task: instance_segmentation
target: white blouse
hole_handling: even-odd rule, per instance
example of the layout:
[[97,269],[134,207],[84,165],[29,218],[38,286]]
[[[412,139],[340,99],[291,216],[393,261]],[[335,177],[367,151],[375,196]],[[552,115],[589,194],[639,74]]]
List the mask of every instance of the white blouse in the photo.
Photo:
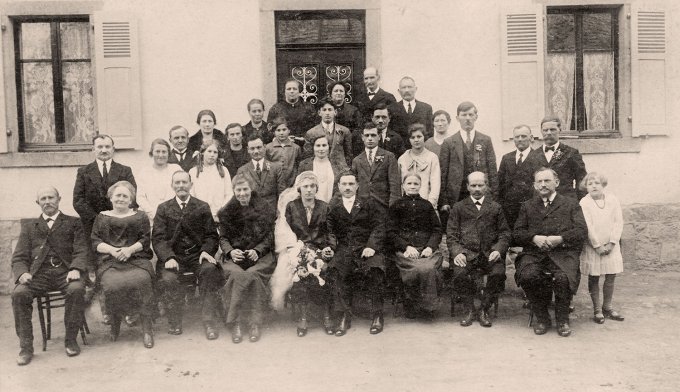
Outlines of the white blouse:
[[137,195],[136,199],[140,210],[146,214],[152,225],[158,205],[175,197],[175,193],[171,185],[173,173],[183,170],[178,164],[167,164],[163,169],[157,169],[152,166],[145,167],[135,174],[135,178],[137,183]]
[[191,168],[189,172],[193,182],[193,186],[190,192],[192,196],[209,204],[214,219],[217,221],[217,212],[233,197],[233,190],[230,176],[228,170],[224,167],[224,177],[220,177],[216,164],[209,166],[203,166],[203,171],[197,176],[197,167]]

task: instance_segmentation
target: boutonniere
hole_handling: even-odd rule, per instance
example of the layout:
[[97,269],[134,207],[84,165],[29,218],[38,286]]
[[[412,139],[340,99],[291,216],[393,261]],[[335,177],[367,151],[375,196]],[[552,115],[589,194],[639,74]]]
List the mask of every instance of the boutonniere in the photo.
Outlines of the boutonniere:
[[385,157],[384,155],[377,155],[374,159],[375,162],[383,162]]
[[475,151],[481,152],[482,150],[482,145],[480,144],[476,144],[475,147]]
[[354,206],[356,209],[360,209],[361,207],[361,203],[358,201],[356,201],[354,205]]
[[265,170],[269,171],[270,169],[271,171],[271,164],[268,162],[266,162],[264,166]]
[[554,153],[552,159],[553,160],[558,160],[563,154],[562,150],[558,148]]
[[389,137],[385,137],[385,142],[391,141],[390,140],[390,138]]
[[194,151],[192,157],[193,158],[199,155],[199,151]]

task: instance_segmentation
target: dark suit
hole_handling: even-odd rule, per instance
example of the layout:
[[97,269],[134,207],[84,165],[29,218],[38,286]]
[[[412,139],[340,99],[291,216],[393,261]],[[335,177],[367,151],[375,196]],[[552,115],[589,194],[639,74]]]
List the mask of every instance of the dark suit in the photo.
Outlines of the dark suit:
[[[425,134],[425,139],[427,139],[433,135],[433,111],[431,105],[421,101],[416,100],[412,101],[412,113],[408,114],[407,109],[405,109],[403,100],[389,105],[390,121],[390,128],[399,134],[405,140],[409,140],[408,127],[416,122],[424,125],[426,129]],[[414,103],[415,101],[415,107],[413,107]]]
[[[473,308],[473,297],[476,291],[475,284],[476,278],[488,274],[486,287],[483,291],[482,302],[482,308],[487,311],[491,305],[493,298],[502,292],[506,278],[505,271],[505,257],[511,237],[511,232],[500,205],[486,196],[479,211],[469,196],[456,203],[451,209],[447,226],[447,242],[453,270],[453,281],[456,291],[460,294],[469,310]],[[461,267],[454,264],[453,260],[459,253],[466,256],[466,267]],[[500,258],[495,262],[489,262],[489,255],[495,251],[500,252]]]
[[329,158],[335,165],[343,170],[347,169],[351,166],[351,162],[353,157],[352,152],[352,136],[349,129],[339,124],[334,123],[333,130],[329,136],[321,124],[319,124],[308,130],[305,135],[306,142],[303,151],[303,158],[314,157],[313,144],[315,139],[326,135],[329,143]]
[[529,159],[532,173],[543,167],[552,168],[558,175],[560,181],[557,191],[559,194],[579,200],[585,196],[586,192],[579,189],[579,185],[582,179],[586,176],[587,172],[583,161],[581,155],[578,150],[565,144],[561,141],[549,164],[547,161],[542,146],[534,150],[529,155]]
[[384,141],[381,134],[379,130],[379,141],[378,146],[384,149],[393,153],[397,159],[407,150],[406,145],[403,138],[396,132],[390,128],[387,131]]
[[[205,252],[214,257],[217,251],[219,238],[209,205],[201,200],[191,197],[183,210],[174,198],[159,205],[155,216],[152,237],[152,245],[158,258],[157,267],[159,279],[159,289],[168,309],[168,319],[171,324],[175,324],[181,321],[184,298],[182,284],[179,280],[179,276],[186,272],[193,272],[198,278],[199,291],[203,300],[202,311],[202,318],[204,322],[211,322],[213,318],[216,291],[225,284],[222,272],[218,266],[205,261],[199,264],[200,253]],[[179,265],[179,270],[174,270],[165,269],[165,262],[171,259],[175,259]]]
[[[127,181],[136,187],[136,183],[130,167],[118,163],[112,160],[107,161],[108,169],[108,181],[104,184],[103,179],[98,167],[97,162],[93,162],[85,166],[78,169],[73,194],[73,206],[75,210],[79,215],[83,226],[85,236],[89,238],[95,218],[102,211],[112,210],[112,205],[107,195],[108,188],[119,181]],[[135,202],[132,207],[137,207]]]
[[[579,257],[583,243],[587,238],[587,228],[581,208],[576,200],[557,193],[552,203],[545,208],[542,198],[538,195],[523,203],[513,230],[513,241],[524,248],[515,261],[516,269],[515,279],[518,285],[524,289],[539,322],[549,323],[548,306],[551,300],[553,289],[555,293],[555,310],[557,322],[568,322],[568,310],[572,295],[578,289],[579,269]],[[556,248],[546,251],[540,249],[531,241],[535,235],[562,236],[564,242]]]
[[362,89],[355,99],[355,103],[363,118],[361,126],[366,122],[372,120],[373,115],[375,108],[378,104],[383,103],[387,108],[391,104],[396,102],[394,95],[380,88],[372,98],[369,98],[366,90]]
[[534,194],[532,165],[528,162],[528,155],[530,149],[524,150],[524,161],[518,164],[516,160],[516,154],[517,150],[506,154],[502,157],[498,173],[499,185],[498,191],[500,204],[503,208],[508,224],[512,229],[517,218],[521,204],[525,201],[530,199]]
[[170,151],[168,158],[168,164],[178,164],[184,171],[188,172],[190,168],[192,168],[195,164],[195,158],[192,151],[187,148],[184,153],[181,160],[177,158],[176,154],[174,153],[174,149]]
[[379,147],[377,147],[373,165],[369,165],[368,158],[365,150],[352,161],[352,170],[357,176],[358,187],[357,196],[364,198],[370,197],[381,204],[386,208],[401,197],[401,180],[398,167],[397,160],[394,155],[390,152]]
[[247,163],[239,168],[237,173],[242,174],[249,178],[251,183],[254,187],[252,190],[256,192],[261,198],[269,203],[274,208],[276,207],[279,195],[287,188],[286,180],[282,173],[282,168],[280,164],[268,161],[264,158],[261,162],[261,173],[258,177],[255,166],[251,160]]
[[[12,257],[12,271],[17,283],[12,294],[12,304],[14,315],[16,332],[20,340],[21,349],[33,351],[32,315],[32,304],[34,296],[53,290],[59,290],[65,293],[65,314],[64,319],[66,335],[65,341],[75,341],[78,330],[81,326],[85,287],[81,280],[66,282],[66,277],[69,271],[75,269],[80,271],[82,276],[87,270],[89,245],[83,233],[82,225],[79,219],[60,213],[50,229],[43,218],[22,220],[19,239]],[[28,284],[19,284],[18,279],[25,273],[31,273],[32,279]]]
[[[372,298],[372,310],[374,314],[382,312],[383,302],[383,293],[385,282],[385,270],[384,247],[386,232],[385,226],[387,217],[385,208],[381,204],[369,198],[361,197],[357,195],[350,213],[344,207],[342,197],[338,196],[333,198],[329,204],[329,211],[327,217],[327,222],[331,248],[336,252],[329,264],[331,272],[331,284],[336,288],[332,290],[333,296],[333,305],[336,311],[349,311],[351,307],[351,299],[357,276],[368,279],[368,289]],[[365,259],[360,256],[365,248],[370,248],[375,251],[375,255]]]

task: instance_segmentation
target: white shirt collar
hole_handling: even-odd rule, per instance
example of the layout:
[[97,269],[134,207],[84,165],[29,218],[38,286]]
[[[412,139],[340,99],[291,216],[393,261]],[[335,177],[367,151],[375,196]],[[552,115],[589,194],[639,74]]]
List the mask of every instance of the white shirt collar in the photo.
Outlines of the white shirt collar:
[[526,159],[526,158],[531,151],[531,147],[527,147],[524,151],[516,150],[515,160],[517,161],[517,160],[520,156],[520,154],[524,154],[524,159]]
[[321,124],[323,129],[327,131],[330,130],[334,130],[335,126],[335,122],[330,122],[332,123],[326,124],[326,123],[322,121]]
[[483,206],[484,202],[485,196],[483,196],[479,199],[478,200],[471,196],[470,197],[472,200],[473,204],[477,202],[480,202]]
[[412,101],[409,101],[403,100],[403,106],[406,112],[408,113],[408,108],[409,102],[410,102],[412,111],[415,111],[416,104],[416,100],[414,98]]
[[108,161],[103,161],[99,159],[95,159],[95,163],[96,162],[98,166],[99,171],[103,176],[103,163],[106,162],[107,164],[107,171],[110,172],[111,168],[112,159],[106,160]]
[[[460,133],[464,143],[466,141],[467,133],[467,131],[462,129],[461,128]],[[470,131],[470,139],[473,143],[475,137],[476,131],[475,129],[474,129]]]
[[44,213],[42,213],[42,217],[46,222],[48,218],[54,220],[52,221],[56,221],[56,220],[60,214],[60,211],[57,211],[53,216],[49,216]]
[[180,154],[184,154],[187,150],[186,146],[184,149],[185,150],[180,150],[173,145],[172,148],[175,151],[179,152]]
[[259,161],[260,165],[260,169],[263,170],[264,168],[264,158],[262,158],[262,159],[258,161],[254,160],[251,160],[255,168],[256,168]]
[[370,151],[374,152],[373,153],[373,157],[374,159],[377,153],[377,148],[378,148],[377,146],[373,148],[366,148],[365,151],[367,155],[367,158],[370,154]]
[[[551,203],[553,202],[557,194],[557,192],[553,192],[548,198],[547,201],[549,201]],[[546,201],[547,200],[542,197],[542,201],[545,203]]]
[[181,207],[182,203],[186,203],[188,205],[189,202],[191,198],[190,194],[187,199],[184,201],[183,201],[178,197],[176,195],[175,199],[179,206]]
[[[555,151],[559,148],[560,143],[559,141],[552,146],[550,147],[554,147]],[[548,147],[544,144],[542,149],[543,149],[544,154],[546,152],[545,147]]]
[[346,198],[343,196],[342,195],[343,205],[346,207],[348,207],[348,205],[350,210],[355,201],[356,197],[356,195],[355,195],[350,198]]
[[377,94],[379,92],[380,88],[381,87],[377,87],[374,91],[372,91],[369,89],[367,89],[367,93],[373,93]]

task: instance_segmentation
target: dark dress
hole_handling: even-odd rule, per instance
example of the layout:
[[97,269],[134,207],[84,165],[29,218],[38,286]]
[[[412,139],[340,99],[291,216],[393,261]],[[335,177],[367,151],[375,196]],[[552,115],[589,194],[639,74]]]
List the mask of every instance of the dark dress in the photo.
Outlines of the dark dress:
[[[298,240],[303,242],[306,246],[314,250],[322,250],[330,245],[328,229],[326,222],[328,211],[328,204],[321,200],[317,199],[313,208],[310,222],[307,224],[307,213],[300,197],[288,203],[285,213],[286,221],[296,236]],[[320,286],[316,277],[309,276],[300,280],[294,284],[291,290],[291,296],[294,303],[306,303],[310,302],[320,305],[328,304],[330,300],[330,292],[327,285]],[[325,279],[327,270],[322,270],[321,277]]]
[[236,151],[231,149],[228,144],[224,152],[224,165],[228,170],[232,179],[236,175],[239,168],[249,162],[251,158],[250,157],[247,151],[247,146],[243,145],[241,149]]
[[[187,152],[192,156],[194,151],[200,151],[203,143],[203,132],[199,129],[195,134],[190,137],[187,146]],[[223,158],[225,148],[228,148],[228,142],[226,137],[224,133],[215,127],[213,130],[213,139],[218,140],[221,146],[220,157]]]
[[[392,205],[389,210],[388,237],[391,242],[392,251],[395,252],[395,262],[404,285],[405,299],[404,307],[408,310],[423,309],[431,312],[436,310],[438,306],[438,284],[440,280],[440,269],[442,261],[442,256],[438,249],[442,237],[440,221],[431,203],[424,199],[419,195],[413,196],[404,196]],[[431,257],[415,259],[404,257],[403,253],[409,245],[421,252],[429,246],[433,251]]]
[[[275,213],[272,207],[253,192],[248,206],[242,206],[236,198],[232,198],[218,213],[220,238],[220,247],[223,252],[222,264],[227,281],[223,289],[224,302],[227,323],[243,322],[252,325],[262,323],[268,302],[268,293],[267,284],[275,267],[275,260],[272,253],[273,241],[273,232]],[[251,249],[255,250],[259,257],[255,262],[246,259],[237,265],[230,257],[230,252],[236,249],[244,251]]]
[[[144,316],[150,316],[153,309],[152,299],[154,270],[151,262],[152,254],[150,247],[150,224],[145,212],[137,211],[132,215],[124,217],[111,216],[100,213],[95,220],[91,234],[92,246],[97,256],[97,275],[100,280],[105,298],[107,310],[113,314],[132,314],[138,309],[140,314]],[[97,252],[97,247],[101,242],[116,247],[127,247],[132,245],[139,241],[144,246],[142,250],[134,254],[126,262],[120,262],[110,255]]]
[[243,130],[243,134],[244,140],[248,140],[249,137],[254,133],[261,137],[263,142],[265,145],[271,142],[274,138],[274,133],[268,129],[268,123],[263,120],[259,128],[255,128],[250,120],[242,126]]

